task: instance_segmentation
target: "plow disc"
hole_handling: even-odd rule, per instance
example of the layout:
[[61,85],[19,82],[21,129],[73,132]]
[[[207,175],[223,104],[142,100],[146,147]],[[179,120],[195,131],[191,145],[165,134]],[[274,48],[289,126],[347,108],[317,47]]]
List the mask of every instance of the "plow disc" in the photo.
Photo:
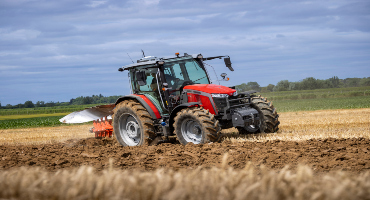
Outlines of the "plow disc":
[[90,132],[95,133],[95,137],[97,138],[108,137],[112,137],[113,130],[112,121],[112,120],[105,117],[105,119],[101,118],[99,122],[99,120],[95,120],[93,121],[94,127],[90,129]]

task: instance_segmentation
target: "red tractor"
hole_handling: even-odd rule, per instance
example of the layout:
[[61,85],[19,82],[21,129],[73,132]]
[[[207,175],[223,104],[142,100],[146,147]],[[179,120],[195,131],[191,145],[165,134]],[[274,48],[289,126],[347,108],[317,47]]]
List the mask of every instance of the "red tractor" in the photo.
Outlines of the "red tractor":
[[[174,135],[181,144],[193,143],[200,144],[219,141],[221,135],[220,130],[235,127],[243,134],[260,132],[265,133],[277,132],[279,123],[278,115],[272,103],[263,97],[253,95],[256,91],[237,93],[234,87],[228,87],[220,85],[212,84],[203,62],[208,60],[224,58],[225,64],[230,70],[234,71],[231,66],[230,57],[226,56],[209,57],[205,58],[200,54],[189,55],[185,53],[182,57],[177,53],[175,57],[167,58],[145,57],[132,64],[119,68],[119,71],[128,71],[132,93],[133,94],[121,97],[113,104],[94,107],[81,112],[75,112],[59,120],[68,123],[91,121],[111,115],[113,120],[94,121],[93,131],[97,137],[112,135],[112,131],[119,143],[124,146],[150,145],[157,142],[159,137],[163,141]],[[221,75],[225,80],[226,74]]]

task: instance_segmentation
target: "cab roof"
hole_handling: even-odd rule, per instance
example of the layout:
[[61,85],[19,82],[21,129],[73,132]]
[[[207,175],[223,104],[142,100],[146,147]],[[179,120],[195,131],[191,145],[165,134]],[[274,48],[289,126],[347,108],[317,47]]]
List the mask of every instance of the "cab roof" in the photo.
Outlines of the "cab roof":
[[192,58],[196,59],[197,58],[203,60],[209,60],[217,58],[227,57],[229,56],[220,56],[203,58],[202,54],[194,54],[190,55],[186,53],[185,52],[183,56],[178,55],[180,54],[175,54],[178,56],[174,57],[165,57],[159,58],[151,56],[144,57],[139,60],[137,60],[137,63],[126,65],[118,69],[118,71],[123,71],[135,68],[136,67],[148,65],[153,65],[157,63],[159,61],[164,61],[172,59],[180,59],[184,58],[184,59],[188,58]]

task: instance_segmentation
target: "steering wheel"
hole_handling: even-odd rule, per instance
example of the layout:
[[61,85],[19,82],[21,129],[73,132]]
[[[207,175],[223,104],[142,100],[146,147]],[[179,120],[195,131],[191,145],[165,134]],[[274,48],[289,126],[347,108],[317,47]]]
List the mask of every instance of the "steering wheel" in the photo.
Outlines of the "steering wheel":
[[[165,73],[166,82],[174,89],[176,89],[177,88],[180,81],[180,79],[178,78],[174,78],[173,76],[166,74]],[[171,83],[173,80],[173,84]]]

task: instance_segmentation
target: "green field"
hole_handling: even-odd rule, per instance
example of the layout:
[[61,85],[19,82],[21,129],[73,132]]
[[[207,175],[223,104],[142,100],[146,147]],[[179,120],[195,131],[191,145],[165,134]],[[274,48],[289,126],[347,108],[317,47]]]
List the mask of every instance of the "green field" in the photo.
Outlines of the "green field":
[[258,93],[262,96],[268,97],[268,99],[276,101],[277,100],[287,100],[310,99],[318,99],[337,98],[358,97],[365,96],[370,97],[370,86],[366,86],[368,87],[362,87],[340,88],[323,89],[309,90],[302,90],[284,91],[274,92]]
[[58,120],[64,116],[49,116],[47,117],[38,117],[30,118],[16,119],[0,120],[0,129],[5,129],[22,128],[41,127],[45,127],[61,125],[62,123]]
[[[370,108],[370,87],[357,87],[353,88],[343,88],[327,89],[311,90],[289,91],[276,92],[260,93],[256,93],[267,98],[272,101],[278,113],[285,112],[307,111],[333,109],[345,109],[366,108]],[[0,129],[23,128],[35,127],[56,126],[63,125],[59,121],[59,119],[71,112],[82,110],[89,107],[95,106],[97,105],[81,105],[77,106],[69,106],[46,108],[18,109],[4,109],[0,110]]]
[[277,110],[277,112],[285,112],[308,111],[320,110],[335,109],[347,109],[366,108],[370,108],[370,96],[360,96],[358,97],[327,98],[311,99],[286,100],[279,100],[273,101],[273,105]]
[[70,113],[76,111],[82,110],[89,107],[97,106],[99,104],[91,104],[87,105],[74,105],[66,106],[48,107],[28,108],[7,109],[0,109],[0,116],[19,115],[35,115],[46,114],[65,113]]

